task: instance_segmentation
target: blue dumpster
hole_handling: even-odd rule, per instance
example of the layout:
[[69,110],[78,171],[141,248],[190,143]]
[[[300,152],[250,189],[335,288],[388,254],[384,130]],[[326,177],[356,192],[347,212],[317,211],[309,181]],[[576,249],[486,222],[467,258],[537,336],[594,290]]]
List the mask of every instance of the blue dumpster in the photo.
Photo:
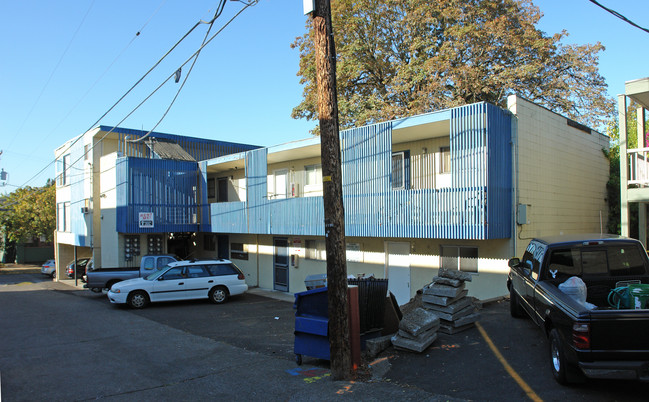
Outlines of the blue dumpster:
[[298,365],[302,365],[302,355],[305,355],[327,360],[330,360],[330,351],[328,333],[328,299],[327,292],[328,288],[318,288],[295,294],[295,301],[294,305],[295,313],[295,333],[294,351]]

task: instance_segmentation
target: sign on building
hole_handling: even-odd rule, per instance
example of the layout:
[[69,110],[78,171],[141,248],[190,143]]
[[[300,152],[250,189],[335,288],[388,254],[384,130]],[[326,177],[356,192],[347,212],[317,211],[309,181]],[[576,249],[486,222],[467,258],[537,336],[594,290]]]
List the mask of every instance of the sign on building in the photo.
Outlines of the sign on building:
[[139,228],[154,228],[154,214],[151,212],[140,212],[139,215]]

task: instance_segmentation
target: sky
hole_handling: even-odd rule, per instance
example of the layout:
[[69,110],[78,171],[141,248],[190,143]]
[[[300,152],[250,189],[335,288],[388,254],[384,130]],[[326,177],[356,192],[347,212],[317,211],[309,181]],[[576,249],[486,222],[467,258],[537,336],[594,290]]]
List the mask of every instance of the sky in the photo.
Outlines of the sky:
[[[207,32],[208,24],[201,24],[115,108],[97,123],[104,114],[200,20],[207,21],[213,17],[219,0],[61,0],[56,2],[40,0],[0,1],[0,151],[0,168],[8,173],[7,182],[0,182],[0,194],[9,193],[22,186],[41,186],[54,175],[54,150],[68,140],[100,124],[146,130],[152,129],[162,117],[189,71],[187,81],[172,107],[155,131],[197,137],[267,146],[308,138],[316,122],[291,119],[291,109],[301,102],[303,88],[296,73],[299,67],[299,51],[290,47],[294,39],[304,33],[308,19],[303,13],[300,0],[262,0],[235,16],[244,6],[241,2],[228,1],[209,34],[209,38],[223,28],[203,49],[193,69],[189,73],[191,62],[183,66],[180,83],[169,81],[133,114],[126,116],[199,48]],[[562,43],[569,44],[602,43],[607,49],[600,54],[600,74],[606,79],[611,97],[624,92],[624,82],[649,76],[649,54],[646,50],[649,34],[615,17],[587,0],[533,0],[544,14],[537,27],[549,35],[565,30],[570,34]],[[642,27],[649,28],[649,8],[644,0],[598,0],[604,5],[617,11]]]

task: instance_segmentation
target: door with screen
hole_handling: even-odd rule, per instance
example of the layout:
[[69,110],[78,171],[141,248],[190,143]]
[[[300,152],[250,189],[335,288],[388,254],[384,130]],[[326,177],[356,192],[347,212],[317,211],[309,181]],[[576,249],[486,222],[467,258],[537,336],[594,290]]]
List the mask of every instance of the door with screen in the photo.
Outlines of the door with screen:
[[285,238],[274,238],[274,289],[281,291],[288,291],[288,279],[289,273],[288,269],[289,265],[288,244],[288,240]]

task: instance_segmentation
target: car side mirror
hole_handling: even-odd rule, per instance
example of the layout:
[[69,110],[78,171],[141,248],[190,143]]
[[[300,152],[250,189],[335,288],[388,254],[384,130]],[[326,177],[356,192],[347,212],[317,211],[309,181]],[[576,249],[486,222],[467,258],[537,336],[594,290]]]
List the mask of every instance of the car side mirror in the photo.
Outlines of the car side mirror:
[[508,265],[511,269],[512,268],[516,267],[520,265],[520,259],[518,258],[512,258],[508,261]]

